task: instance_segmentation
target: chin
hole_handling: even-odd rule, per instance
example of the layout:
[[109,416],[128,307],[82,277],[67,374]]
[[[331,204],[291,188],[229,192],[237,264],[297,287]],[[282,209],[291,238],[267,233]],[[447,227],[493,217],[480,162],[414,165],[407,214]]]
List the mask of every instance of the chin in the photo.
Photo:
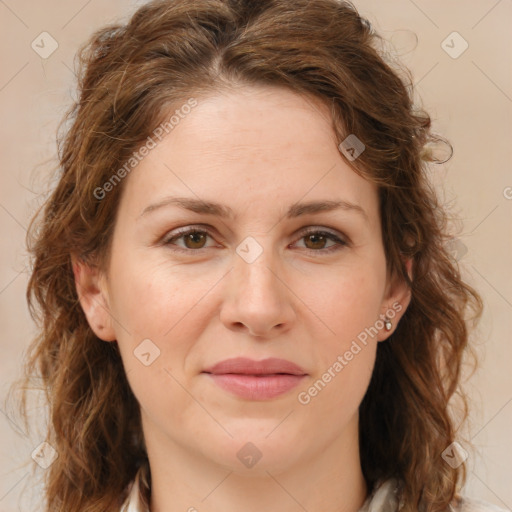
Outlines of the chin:
[[[215,451],[208,456],[215,462],[227,470],[247,475],[268,477],[267,471],[274,475],[284,471],[301,459],[304,454],[298,450],[304,448],[304,437],[297,432],[297,436],[292,434],[290,425],[285,426],[275,422],[265,421],[262,429],[262,423],[251,420],[244,425],[239,425],[238,429],[228,429],[233,436],[223,435],[209,443],[210,447],[215,445]],[[272,428],[267,428],[271,422]],[[255,422],[260,424],[255,426]]]

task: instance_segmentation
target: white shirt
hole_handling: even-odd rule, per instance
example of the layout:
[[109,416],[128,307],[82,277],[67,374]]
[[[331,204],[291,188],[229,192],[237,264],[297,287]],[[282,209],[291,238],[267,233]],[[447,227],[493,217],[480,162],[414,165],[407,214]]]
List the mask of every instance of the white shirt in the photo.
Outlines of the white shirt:
[[[396,495],[398,488],[396,480],[390,479],[376,486],[373,492],[368,497],[363,505],[358,512],[398,512],[400,508]],[[139,482],[142,469],[139,469],[134,480],[129,487],[129,494],[119,512],[149,512],[149,508],[145,504],[140,492],[140,486]],[[450,507],[450,512],[510,512],[493,504],[470,498],[462,497],[462,500],[458,508]]]

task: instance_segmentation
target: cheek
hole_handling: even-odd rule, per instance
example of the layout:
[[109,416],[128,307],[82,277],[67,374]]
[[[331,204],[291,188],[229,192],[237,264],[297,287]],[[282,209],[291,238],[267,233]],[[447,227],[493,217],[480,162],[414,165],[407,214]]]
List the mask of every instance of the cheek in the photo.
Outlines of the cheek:
[[355,268],[345,269],[333,274],[331,279],[323,281],[323,286],[311,289],[311,281],[309,291],[304,287],[300,293],[307,298],[306,302],[325,326],[325,333],[330,332],[331,336],[327,335],[326,339],[330,340],[327,344],[330,352],[343,350],[351,340],[356,338],[359,334],[372,327],[378,319],[381,310],[384,287],[384,274],[379,271],[379,267],[365,266],[365,268]]
[[161,341],[166,335],[174,337],[174,333],[188,323],[181,321],[191,312],[207,291],[210,279],[206,276],[200,279],[191,277],[188,272],[177,266],[173,267],[166,262],[131,257],[117,263],[117,267],[112,266],[112,299],[110,303],[113,315],[127,328],[119,333],[121,339],[126,339],[126,331],[130,332],[132,338],[136,339],[153,338]]
[[154,419],[167,418],[171,413],[177,424],[186,419],[190,408],[194,405],[178,383],[185,381],[183,373],[184,364],[191,349],[203,329],[197,304],[211,286],[206,286],[210,280],[191,279],[190,275],[168,265],[142,258],[130,258],[114,261],[111,270],[111,308],[115,321],[118,344],[129,384],[143,411]]
[[[379,318],[384,281],[382,273],[378,271],[378,267],[367,267],[363,270],[352,269],[348,272],[339,272],[336,283],[310,297],[312,308],[323,323],[323,330],[326,334],[318,339],[317,351],[319,360],[318,374],[314,376],[313,382],[318,382],[314,389],[309,389],[318,406],[331,404],[335,407],[342,406],[349,410],[357,407],[367,388],[373,369],[377,344],[376,335],[379,329]],[[338,407],[339,414],[344,414]]]
[[160,407],[162,402],[156,397],[160,391],[165,397],[171,388],[180,397],[179,388],[171,375],[182,381],[183,367],[189,353],[203,328],[196,307],[201,298],[208,291],[199,286],[201,280],[194,286],[194,280],[176,268],[146,259],[132,256],[122,259],[112,259],[111,271],[110,304],[119,348],[129,383],[140,404],[144,407]]
[[341,362],[335,356],[327,367],[317,376],[311,380],[308,387],[302,389],[298,398],[298,405],[311,420],[313,429],[318,427],[318,423],[322,424],[323,434],[326,438],[336,438],[342,428],[354,418],[369,386],[375,359],[375,344],[366,346],[361,346],[358,353],[353,355],[350,361],[345,359],[340,350]]
[[377,276],[369,273],[353,274],[349,277],[340,279],[340,283],[328,293],[319,294],[318,310],[323,322],[332,332],[319,338],[316,351],[318,356],[317,371],[311,378],[298,398],[298,402],[308,410],[311,417],[323,418],[329,426],[324,427],[334,435],[341,425],[345,425],[357,411],[369,385],[375,361],[377,342],[376,337],[377,331],[375,325],[379,319],[380,307],[380,296],[376,282]]

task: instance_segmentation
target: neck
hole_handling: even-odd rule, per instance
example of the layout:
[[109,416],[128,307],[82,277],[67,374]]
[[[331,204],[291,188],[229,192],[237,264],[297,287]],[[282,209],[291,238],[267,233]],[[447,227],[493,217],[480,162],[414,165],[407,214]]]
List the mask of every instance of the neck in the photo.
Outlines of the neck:
[[156,430],[147,420],[143,420],[146,443],[151,473],[151,489],[150,512],[232,512],[242,510],[246,512],[258,512],[262,510],[270,512],[296,512],[300,510],[311,512],[358,512],[367,497],[367,487],[360,467],[357,416],[344,433],[321,452],[309,457],[305,456],[292,466],[281,468],[265,466],[262,460],[249,471],[241,472],[239,468],[220,465],[186,447],[177,444]]

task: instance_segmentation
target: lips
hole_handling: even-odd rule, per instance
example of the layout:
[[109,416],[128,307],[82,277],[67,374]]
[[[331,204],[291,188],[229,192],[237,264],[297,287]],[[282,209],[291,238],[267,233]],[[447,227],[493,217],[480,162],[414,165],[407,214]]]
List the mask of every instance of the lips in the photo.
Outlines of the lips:
[[218,374],[226,374],[265,375],[279,374],[302,375],[306,375],[306,372],[299,366],[287,360],[275,358],[270,358],[259,361],[253,360],[246,358],[233,358],[218,363],[211,367],[204,370],[205,373]]
[[222,389],[242,398],[252,400],[265,400],[276,397],[285,393],[296,387],[307,374],[301,367],[287,360],[275,358],[269,358],[259,361],[243,358],[233,358],[218,363],[202,372],[207,375]]

